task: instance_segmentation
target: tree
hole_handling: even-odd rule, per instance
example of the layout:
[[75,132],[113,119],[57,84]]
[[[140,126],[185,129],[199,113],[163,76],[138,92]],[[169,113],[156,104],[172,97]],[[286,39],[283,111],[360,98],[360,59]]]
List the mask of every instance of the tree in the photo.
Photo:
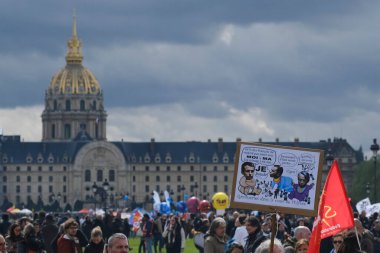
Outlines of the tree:
[[65,212],[70,211],[72,211],[73,210],[70,204],[68,203],[67,203],[64,209]]
[[[359,201],[369,196],[371,203],[375,203],[379,202],[374,199],[374,192],[373,187],[375,183],[374,174],[374,163],[371,159],[370,161],[364,161],[357,166],[354,170],[353,180],[352,187],[348,188],[347,191],[353,205],[354,205]],[[371,188],[367,189],[367,184]],[[379,175],[377,167],[377,175]],[[368,195],[367,190],[370,190]]]
[[35,207],[36,210],[39,211],[44,209],[44,204],[41,196],[39,196],[37,202],[36,206]]
[[74,204],[74,210],[78,211],[82,209],[83,207],[83,201],[77,200],[76,200]]
[[13,203],[9,201],[8,197],[6,196],[4,196],[4,198],[3,203],[0,208],[2,211],[5,211],[9,208],[13,206]]

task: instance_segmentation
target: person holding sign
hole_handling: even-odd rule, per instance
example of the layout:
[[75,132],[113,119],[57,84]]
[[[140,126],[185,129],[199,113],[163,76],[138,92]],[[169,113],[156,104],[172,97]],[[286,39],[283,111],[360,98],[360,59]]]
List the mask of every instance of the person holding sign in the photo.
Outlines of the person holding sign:
[[292,178],[286,176],[282,176],[283,172],[283,167],[282,167],[279,165],[274,165],[270,172],[270,177],[274,178],[273,179],[271,182],[271,187],[274,191],[274,192],[283,190],[287,192],[292,192],[293,190],[293,183]]

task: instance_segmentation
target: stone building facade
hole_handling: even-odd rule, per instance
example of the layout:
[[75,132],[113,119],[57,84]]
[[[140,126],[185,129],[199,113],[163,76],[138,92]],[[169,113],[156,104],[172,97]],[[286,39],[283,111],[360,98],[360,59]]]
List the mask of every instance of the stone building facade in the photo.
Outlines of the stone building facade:
[[[45,106],[42,116],[43,131],[41,142],[22,142],[20,136],[8,136],[0,135],[0,202],[6,198],[17,205],[22,205],[31,200],[35,203],[40,199],[46,204],[55,200],[60,196],[59,201],[61,206],[81,201],[90,205],[102,204],[117,207],[125,206],[124,195],[130,196],[128,202],[151,204],[151,194],[153,190],[160,192],[167,190],[173,193],[173,200],[183,199],[184,195],[194,195],[206,200],[218,191],[231,192],[236,145],[241,139],[231,142],[226,142],[221,138],[215,141],[210,140],[203,142],[192,141],[174,142],[157,142],[153,139],[145,142],[106,141],[106,123],[107,115],[103,103],[103,95],[100,85],[91,71],[82,65],[83,56],[74,18],[71,38],[69,39],[66,57],[66,66],[54,75],[45,94]],[[346,140],[335,138],[331,140],[312,142],[301,142],[297,139],[292,142],[282,142],[276,141],[268,144],[320,149],[338,159],[346,185],[350,187],[354,166],[364,159],[362,151],[353,149]],[[101,200],[97,199],[98,192],[94,192],[94,185],[102,189],[106,183],[109,188]],[[325,163],[323,173],[325,178],[328,168]]]

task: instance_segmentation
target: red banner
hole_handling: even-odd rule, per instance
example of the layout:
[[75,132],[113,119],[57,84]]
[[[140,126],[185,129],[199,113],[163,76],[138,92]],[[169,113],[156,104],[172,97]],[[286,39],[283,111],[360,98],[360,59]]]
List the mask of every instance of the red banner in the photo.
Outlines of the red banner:
[[319,252],[320,244],[320,240],[340,232],[346,229],[354,226],[354,222],[353,213],[346,192],[344,184],[337,161],[335,160],[329,171],[320,199],[318,215],[315,220],[308,252],[313,253]]

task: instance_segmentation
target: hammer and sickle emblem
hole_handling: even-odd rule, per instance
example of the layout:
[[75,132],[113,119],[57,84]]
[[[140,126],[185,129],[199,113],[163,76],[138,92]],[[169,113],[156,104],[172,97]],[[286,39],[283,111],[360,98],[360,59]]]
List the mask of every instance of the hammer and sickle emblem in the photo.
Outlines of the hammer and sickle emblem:
[[326,219],[330,219],[336,216],[337,214],[335,210],[332,210],[331,206],[324,206],[325,209],[327,209],[324,214],[324,216],[322,220],[322,222],[324,222],[328,227],[332,226],[326,221]]

